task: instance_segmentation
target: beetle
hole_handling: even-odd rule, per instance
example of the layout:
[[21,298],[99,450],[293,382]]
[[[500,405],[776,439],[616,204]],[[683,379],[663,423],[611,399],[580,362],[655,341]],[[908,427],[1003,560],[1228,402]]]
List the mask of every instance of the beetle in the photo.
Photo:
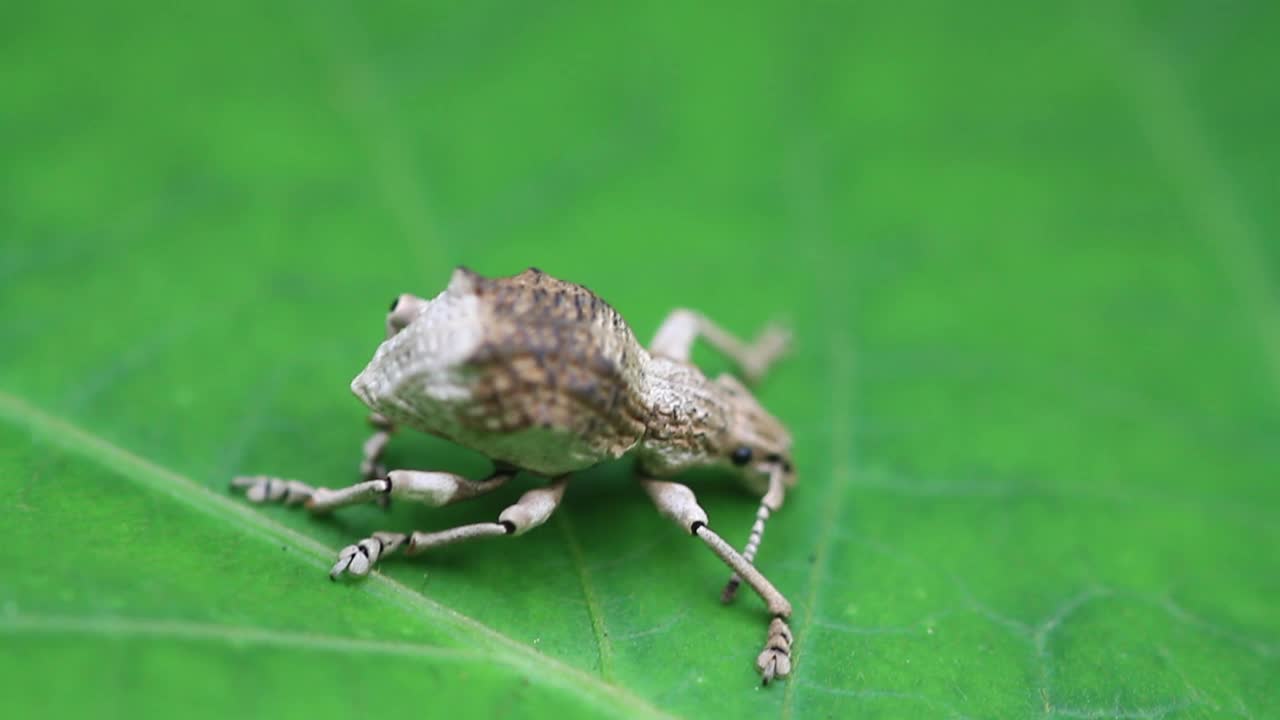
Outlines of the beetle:
[[[510,277],[488,278],[459,266],[444,291],[430,301],[407,293],[395,298],[386,317],[386,338],[350,388],[369,409],[374,432],[363,446],[360,483],[335,490],[271,476],[241,476],[231,482],[253,501],[301,504],[314,513],[326,513],[344,506],[393,498],[440,506],[494,491],[522,470],[549,479],[549,483],[526,492],[493,522],[476,523],[435,532],[380,531],[341,550],[329,577],[365,576],[377,561],[399,550],[408,556],[441,546],[482,537],[520,535],[546,522],[559,504],[572,474],[607,460],[633,454],[640,483],[661,513],[700,540],[733,571],[721,597],[727,604],[743,581],[761,597],[771,615],[765,645],[755,663],[764,683],[791,673],[790,603],[753,564],[767,522],[796,481],[789,432],[761,406],[744,383],[727,373],[710,380],[690,360],[691,346],[699,336],[734,361],[748,381],[759,380],[790,343],[786,330],[769,327],[752,343],[744,343],[697,312],[681,308],[670,313],[646,349],[618,313],[586,287],[557,279],[534,268]],[[664,479],[694,467],[720,467],[733,472],[762,499],[745,547],[741,554],[714,532],[690,487]],[[380,461],[393,431],[401,426],[441,437],[484,454],[495,463],[490,476],[474,481],[454,473],[400,469],[388,472]]]

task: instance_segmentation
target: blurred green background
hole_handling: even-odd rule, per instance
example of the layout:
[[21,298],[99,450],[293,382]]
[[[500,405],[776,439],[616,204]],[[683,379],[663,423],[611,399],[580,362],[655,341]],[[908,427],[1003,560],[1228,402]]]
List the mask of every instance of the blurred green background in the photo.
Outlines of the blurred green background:
[[[0,24],[0,504],[6,545],[0,575],[0,688],[9,717],[483,716],[1280,718],[1280,441],[1280,226],[1276,2],[742,4],[223,2],[6,3]],[[723,567],[656,515],[621,463],[581,474],[555,521],[518,541],[458,546],[347,587],[324,580],[334,550],[378,527],[432,529],[493,516],[517,491],[453,508],[356,508],[321,522],[289,509],[248,507],[224,488],[233,473],[266,471],[333,486],[351,481],[366,427],[346,385],[379,342],[385,305],[397,292],[436,293],[459,262],[491,275],[536,266],[599,291],[648,339],[671,307],[694,306],[744,336],[772,318],[788,319],[798,334],[794,355],[759,388],[763,401],[794,430],[801,484],[771,524],[758,563],[794,601],[798,662],[792,680],[761,689],[751,666],[765,627],[758,600],[719,606]],[[435,439],[400,436],[389,453],[391,465],[480,473],[484,460]],[[694,479],[715,524],[736,543],[744,540],[756,504],[724,477]],[[712,372],[726,363],[700,350]]]

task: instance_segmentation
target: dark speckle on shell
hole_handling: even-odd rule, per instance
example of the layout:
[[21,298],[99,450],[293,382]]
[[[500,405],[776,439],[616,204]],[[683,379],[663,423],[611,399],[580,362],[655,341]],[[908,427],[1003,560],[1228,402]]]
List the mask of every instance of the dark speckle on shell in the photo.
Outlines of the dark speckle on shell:
[[504,278],[471,277],[485,320],[483,340],[466,364],[476,371],[471,400],[460,419],[464,427],[491,429],[490,423],[496,416],[501,433],[535,427],[569,432],[593,444],[602,455],[617,457],[637,443],[646,431],[646,413],[642,394],[643,352],[627,324],[615,310],[584,286],[562,281],[532,268],[518,275]]

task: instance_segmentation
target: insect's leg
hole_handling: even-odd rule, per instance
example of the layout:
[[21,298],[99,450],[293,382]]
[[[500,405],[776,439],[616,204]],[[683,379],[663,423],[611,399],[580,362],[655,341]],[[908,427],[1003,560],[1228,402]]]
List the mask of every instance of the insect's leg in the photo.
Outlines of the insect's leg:
[[[759,548],[767,521],[772,513],[780,509],[785,496],[785,484],[779,471],[771,474],[767,492],[762,498],[746,545],[742,554],[747,563],[754,563],[754,558]],[[741,578],[735,571],[722,591],[721,598],[722,602],[726,604],[732,602],[741,583]]]
[[428,301],[411,294],[402,294],[395,297],[392,301],[385,321],[386,335],[388,339],[395,335],[415,318],[420,310],[426,305]]
[[360,465],[360,477],[363,482],[387,476],[386,466],[382,463],[382,457],[386,447],[395,429],[394,424],[387,418],[379,413],[373,412],[368,415],[368,423],[375,428],[374,432],[364,443],[362,447],[362,457]]
[[569,477],[564,475],[550,484],[524,493],[518,501],[501,512],[497,522],[470,524],[432,533],[414,532],[408,534],[380,532],[340,551],[338,559],[329,575],[334,579],[341,575],[364,576],[378,559],[404,546],[406,555],[413,555],[432,548],[478,538],[507,535],[520,535],[546,522],[560,503]]
[[700,336],[738,365],[746,379],[753,382],[761,379],[772,365],[785,351],[790,341],[790,333],[780,326],[770,325],[751,343],[745,343],[698,312],[686,309],[677,309],[670,313],[659,328],[649,348],[653,354],[688,362],[693,343]]
[[[387,476],[387,470],[380,460],[395,428],[391,420],[378,412],[371,412],[368,418],[369,423],[375,428],[375,432],[367,439],[362,448],[362,458],[360,466],[360,476],[362,481],[369,481]],[[400,294],[392,300],[385,322],[386,338],[391,338],[410,323],[427,303],[427,301],[411,294]],[[382,505],[388,501],[388,496],[383,496]]]
[[764,649],[757,658],[757,666],[766,684],[776,677],[784,677],[790,673],[792,636],[786,621],[792,611],[790,603],[757,569],[709,527],[706,513],[699,505],[693,492],[686,485],[643,478],[641,483],[661,513],[701,540],[760,596],[773,616],[770,624]]
[[[375,432],[364,442],[360,471],[362,480],[367,481],[386,476],[386,468],[381,462],[381,457],[395,428],[390,419],[377,412],[371,412],[368,418],[369,423],[375,428]],[[385,322],[386,338],[391,338],[410,323],[426,305],[428,301],[411,294],[400,294],[392,300]]]
[[253,502],[283,502],[287,504],[304,503],[306,508],[315,513],[325,513],[344,506],[377,500],[387,497],[400,498],[436,507],[481,495],[501,487],[518,472],[513,468],[499,465],[489,477],[477,482],[452,473],[403,470],[390,471],[385,478],[367,480],[341,489],[316,488],[298,481],[265,476],[243,476],[232,479],[232,487],[245,488],[248,499]]
[[[269,501],[296,504],[309,500],[317,491],[334,492],[323,489],[318,489],[299,481],[266,476],[246,476],[233,478],[232,487],[246,488],[246,494],[251,501],[260,503]],[[363,484],[387,477],[387,470],[381,459],[390,438],[395,429],[393,423],[383,415],[375,412],[368,415],[368,422],[376,431],[363,443],[360,467],[360,478]],[[379,503],[385,504],[391,496],[384,494],[378,496]]]

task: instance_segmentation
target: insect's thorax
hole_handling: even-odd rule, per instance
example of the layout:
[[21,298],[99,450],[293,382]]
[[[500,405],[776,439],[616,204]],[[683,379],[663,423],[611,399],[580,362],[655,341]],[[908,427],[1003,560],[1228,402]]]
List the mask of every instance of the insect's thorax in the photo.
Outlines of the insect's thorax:
[[708,379],[694,366],[660,357],[647,357],[644,379],[644,396],[649,412],[646,432],[638,446],[638,459],[647,475],[669,475],[691,467],[710,465],[724,443],[732,415],[732,409],[721,387]]

